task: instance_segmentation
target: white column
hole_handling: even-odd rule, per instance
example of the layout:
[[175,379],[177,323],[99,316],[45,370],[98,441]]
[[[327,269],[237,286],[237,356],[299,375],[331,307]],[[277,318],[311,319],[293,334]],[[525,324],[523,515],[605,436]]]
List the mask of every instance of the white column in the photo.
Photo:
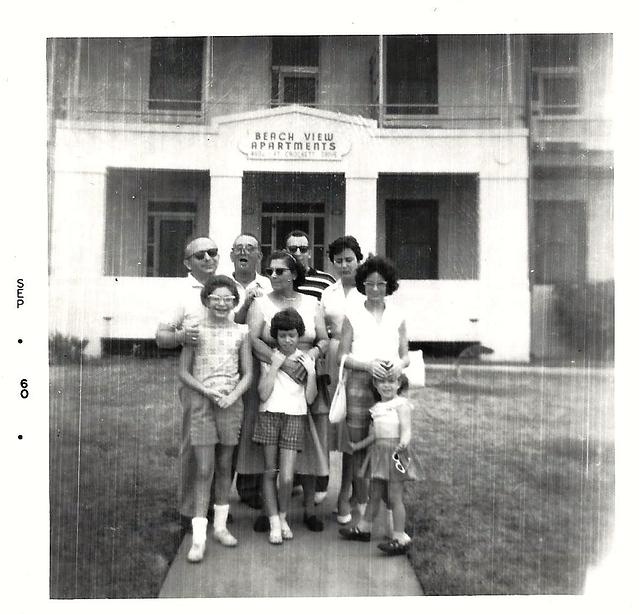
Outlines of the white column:
[[217,175],[211,171],[209,236],[216,241],[221,253],[221,267],[228,263],[228,256],[234,239],[241,232],[242,214],[242,175]]
[[106,171],[78,172],[74,171],[56,170],[51,226],[50,328],[64,333],[89,340],[84,354],[94,356],[100,354],[100,339],[103,335],[104,322],[100,313],[100,289],[104,272]]
[[528,362],[530,358],[530,296],[528,278],[528,210],[527,183],[525,178],[511,178],[481,177],[479,184],[479,275],[482,288],[483,304],[479,325],[481,342],[494,350],[494,354],[486,356],[487,360],[511,360]]
[[369,252],[376,253],[376,242],[377,192],[377,176],[375,177],[347,177],[345,188],[345,233],[354,236],[358,241],[365,258]]

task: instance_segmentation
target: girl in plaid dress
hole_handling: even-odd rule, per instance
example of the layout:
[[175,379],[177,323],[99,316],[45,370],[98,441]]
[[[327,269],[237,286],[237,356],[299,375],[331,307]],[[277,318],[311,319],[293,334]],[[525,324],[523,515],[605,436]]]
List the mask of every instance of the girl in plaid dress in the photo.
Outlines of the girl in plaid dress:
[[237,324],[230,317],[239,300],[238,290],[233,280],[225,276],[214,276],[204,286],[201,293],[202,304],[207,308],[207,318],[200,323],[198,346],[185,345],[181,354],[179,375],[191,397],[191,413],[190,436],[196,459],[197,467],[195,482],[195,515],[192,520],[193,535],[188,561],[201,562],[205,552],[207,523],[207,512],[214,469],[217,474],[214,489],[214,538],[225,546],[235,546],[238,542],[226,527],[229,505],[229,493],[232,477],[232,454],[238,442],[243,412],[242,395],[248,388],[252,377],[252,360],[246,326]]

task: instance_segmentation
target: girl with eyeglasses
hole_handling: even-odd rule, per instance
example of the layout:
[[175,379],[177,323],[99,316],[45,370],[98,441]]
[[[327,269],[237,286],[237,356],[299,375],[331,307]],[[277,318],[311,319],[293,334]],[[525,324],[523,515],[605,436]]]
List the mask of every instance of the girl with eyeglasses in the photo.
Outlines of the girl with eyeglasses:
[[[370,417],[369,410],[376,402],[372,385],[373,378],[398,377],[409,364],[409,350],[405,318],[397,306],[386,301],[386,297],[394,293],[399,286],[395,268],[391,261],[379,256],[370,256],[355,271],[355,285],[358,291],[366,297],[363,302],[349,302],[342,325],[338,356],[339,361],[345,356],[347,409],[346,422],[348,441],[356,444],[367,437]],[[338,499],[339,521],[350,522],[355,514],[359,518],[363,516],[368,496],[368,482],[359,472],[364,460],[364,451],[356,448],[351,455],[351,473],[343,476]],[[356,506],[349,513],[350,501],[355,500]],[[341,444],[344,452],[348,452],[348,447],[343,440]]]
[[191,408],[190,437],[196,460],[195,495],[195,513],[192,519],[192,544],[187,556],[190,562],[196,563],[202,560],[205,552],[207,528],[207,512],[213,475],[215,470],[213,533],[214,538],[225,546],[235,546],[238,542],[226,527],[229,508],[229,494],[232,478],[232,456],[239,439],[243,413],[242,395],[249,387],[252,377],[252,358],[246,326],[235,323],[231,315],[239,300],[238,289],[231,278],[220,275],[207,280],[201,292],[201,300],[206,309],[206,317],[199,324],[199,342],[197,346],[184,345],[180,359],[179,377],[187,388]]
[[[275,351],[276,341],[270,334],[271,321],[276,313],[288,308],[294,308],[303,319],[305,331],[299,340],[299,349],[315,361],[326,352],[328,336],[318,301],[314,298],[296,291],[298,287],[304,280],[304,270],[295,257],[285,251],[275,251],[267,260],[268,265],[265,271],[271,282],[272,292],[254,299],[248,314],[249,335],[254,355],[263,363],[271,364]],[[321,476],[328,475],[328,461],[325,450],[320,446],[313,420],[309,416],[306,421],[304,446],[296,461],[296,466],[299,473]],[[263,473],[265,468],[262,448],[251,440],[256,417],[246,415],[238,455],[238,473]],[[314,491],[310,491],[309,497],[305,491],[304,502],[304,524],[310,531],[321,531],[324,526],[315,513]],[[298,382],[306,381],[306,371],[301,361],[288,358],[281,367],[282,371]],[[270,529],[267,517],[264,513],[255,521],[254,530],[264,532]]]

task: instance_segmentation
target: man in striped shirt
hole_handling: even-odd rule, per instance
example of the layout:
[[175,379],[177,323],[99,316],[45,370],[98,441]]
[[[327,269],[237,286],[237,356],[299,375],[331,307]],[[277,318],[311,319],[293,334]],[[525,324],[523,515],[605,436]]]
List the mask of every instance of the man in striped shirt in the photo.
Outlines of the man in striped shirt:
[[[305,270],[305,282],[296,289],[300,292],[315,297],[319,302],[324,289],[336,282],[333,276],[323,271],[314,268],[309,265],[311,257],[309,241],[309,236],[302,230],[292,230],[285,238],[285,249],[298,260]],[[316,477],[315,482],[315,502],[320,503],[326,498],[328,483],[328,477]],[[315,528],[311,530],[322,530],[322,523],[313,515]],[[304,488],[312,488],[311,483],[306,484],[296,475],[295,485],[302,483]],[[322,439],[326,439],[327,433],[319,433]]]
[[315,297],[319,302],[323,290],[336,281],[333,276],[323,271],[315,269],[309,265],[311,256],[308,236],[305,232],[298,230],[294,230],[287,235],[285,239],[285,249],[296,258],[305,269],[305,283],[296,289],[300,292]]

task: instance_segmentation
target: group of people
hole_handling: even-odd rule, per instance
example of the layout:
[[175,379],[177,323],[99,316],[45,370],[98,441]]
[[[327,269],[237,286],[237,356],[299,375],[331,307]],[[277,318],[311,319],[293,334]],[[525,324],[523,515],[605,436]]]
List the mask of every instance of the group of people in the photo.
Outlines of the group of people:
[[[300,230],[286,236],[284,249],[271,253],[266,261],[266,277],[257,272],[263,257],[257,236],[243,232],[233,242],[227,274],[218,274],[220,252],[212,238],[202,237],[190,241],[184,250],[184,263],[189,272],[175,306],[158,327],[156,339],[161,348],[182,348],[179,370],[183,416],[181,449],[180,514],[192,521],[192,543],[187,560],[198,563],[204,556],[212,500],[213,538],[228,547],[238,543],[227,527],[230,490],[234,474],[240,500],[260,510],[253,530],[267,533],[271,545],[294,538],[288,519],[294,485],[302,486],[305,528],[318,532],[325,529],[319,508],[327,493],[330,449],[342,452],[342,471],[336,516],[344,540],[370,541],[372,523],[383,500],[387,507],[388,538],[377,546],[386,554],[406,554],[411,539],[405,531],[404,480],[420,478],[419,465],[408,451],[411,435],[411,407],[405,392],[408,386],[403,370],[410,365],[405,321],[399,309],[384,299],[399,287],[394,264],[382,257],[371,255],[365,260],[355,237],[343,236],[329,244],[329,257],[338,278],[310,267],[309,237]],[[337,388],[341,368],[345,371],[346,419],[338,424],[329,424],[329,409]]]

